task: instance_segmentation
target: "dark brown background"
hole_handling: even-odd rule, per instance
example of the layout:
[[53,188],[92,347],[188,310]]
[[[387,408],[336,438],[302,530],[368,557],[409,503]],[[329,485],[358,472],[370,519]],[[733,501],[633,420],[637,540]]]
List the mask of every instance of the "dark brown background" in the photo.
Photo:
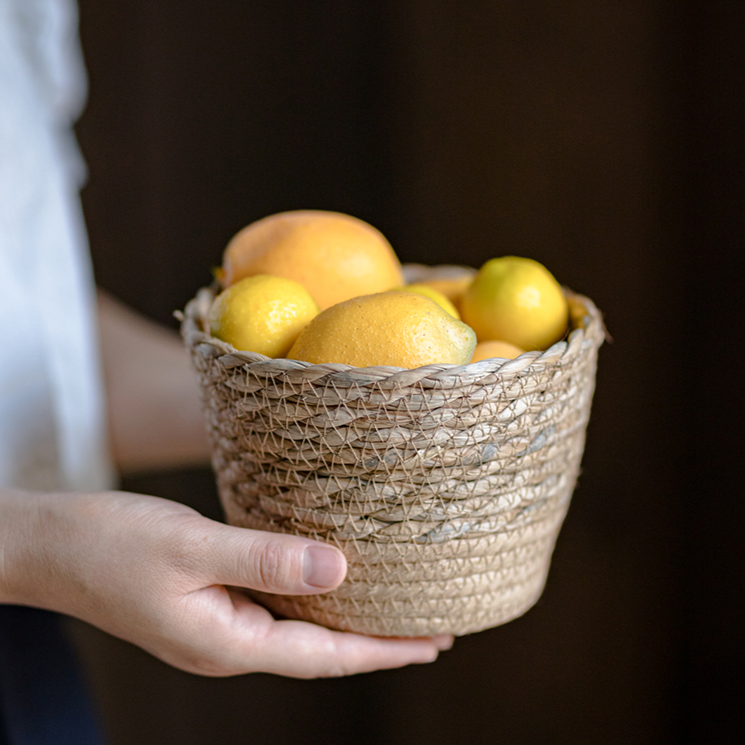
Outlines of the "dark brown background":
[[[99,284],[166,325],[209,275],[230,235],[255,218],[287,208],[327,208],[356,214],[384,230],[403,261],[480,263],[500,253],[526,254],[546,263],[562,282],[595,298],[616,341],[601,351],[598,387],[581,482],[557,547],[545,596],[524,619],[461,640],[434,665],[329,681],[301,682],[260,675],[224,680],[199,679],[170,669],[138,650],[86,627],[76,627],[113,743],[325,743],[604,743],[729,743],[743,738],[743,565],[743,508],[739,424],[742,390],[736,365],[742,337],[738,256],[743,240],[742,41],[744,3],[647,0],[470,0],[291,1],[81,0],[81,29],[91,83],[89,106],[77,130],[91,171],[83,197]],[[124,487],[186,501],[211,516],[220,516],[209,471],[192,471],[128,479]]]

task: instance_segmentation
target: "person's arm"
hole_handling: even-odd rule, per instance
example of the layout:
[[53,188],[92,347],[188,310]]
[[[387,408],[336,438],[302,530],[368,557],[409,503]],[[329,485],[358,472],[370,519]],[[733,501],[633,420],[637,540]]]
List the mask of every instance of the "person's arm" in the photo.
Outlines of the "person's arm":
[[268,611],[250,601],[240,587],[287,594],[311,594],[337,587],[345,575],[346,564],[341,551],[300,537],[241,529],[208,520],[188,507],[167,500],[121,492],[86,494],[45,494],[0,488],[0,602],[47,608],[74,616],[135,644],[177,668],[213,677],[261,671],[303,678],[342,675],[432,661],[453,642],[448,636],[422,639],[383,639],[329,630],[306,622],[274,619]]
[[136,313],[106,293],[99,291],[98,302],[101,348],[107,396],[111,450],[117,469],[123,473],[153,470],[209,462],[209,452],[204,422],[199,403],[197,382],[185,348],[177,334]]

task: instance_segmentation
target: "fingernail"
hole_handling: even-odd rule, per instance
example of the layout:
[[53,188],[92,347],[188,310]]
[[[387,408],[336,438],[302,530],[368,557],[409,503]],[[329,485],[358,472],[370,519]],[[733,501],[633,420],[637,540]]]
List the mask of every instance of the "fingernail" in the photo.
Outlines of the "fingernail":
[[327,588],[335,585],[340,573],[340,557],[336,550],[319,546],[310,546],[305,549],[303,565],[303,579],[306,584],[319,588]]
[[454,643],[454,637],[451,635],[437,635],[432,637],[435,644],[440,651],[446,651],[451,649]]

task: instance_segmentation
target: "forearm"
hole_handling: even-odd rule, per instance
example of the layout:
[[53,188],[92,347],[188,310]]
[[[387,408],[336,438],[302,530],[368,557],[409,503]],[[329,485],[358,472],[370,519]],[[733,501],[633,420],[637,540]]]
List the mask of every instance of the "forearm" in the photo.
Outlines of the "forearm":
[[0,603],[15,603],[15,588],[18,581],[16,563],[14,533],[23,531],[21,516],[18,506],[19,493],[13,490],[0,487]]
[[120,471],[126,472],[150,470],[209,462],[209,452],[203,419],[199,404],[197,383],[184,348],[176,334],[138,315],[111,297],[100,293],[99,303],[102,355],[106,382],[111,446],[115,462]]
[[[36,535],[36,526],[39,521],[39,515],[43,508],[41,503],[45,494],[0,487],[0,603],[39,605],[39,600],[34,593],[47,581],[34,566],[42,552],[40,548],[40,536]],[[37,556],[31,556],[29,549],[32,545],[37,547]]]
[[32,606],[69,613],[76,611],[72,603],[75,594],[74,589],[85,591],[79,567],[81,557],[85,557],[88,539],[101,536],[88,536],[82,529],[81,506],[96,496],[71,492],[38,492],[0,487],[0,602]]

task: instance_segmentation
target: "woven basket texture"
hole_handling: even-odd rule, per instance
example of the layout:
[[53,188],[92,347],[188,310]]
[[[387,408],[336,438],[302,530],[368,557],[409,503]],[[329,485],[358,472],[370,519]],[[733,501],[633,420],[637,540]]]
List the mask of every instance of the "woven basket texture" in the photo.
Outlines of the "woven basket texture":
[[[577,479],[594,388],[597,352],[605,337],[600,314],[591,301],[567,290],[573,323],[568,337],[544,352],[528,352],[511,361],[495,359],[462,366],[435,364],[412,370],[388,367],[355,368],[340,364],[319,365],[239,351],[209,335],[205,319],[215,292],[207,287],[186,306],[181,329],[199,378],[220,496],[229,523],[254,529],[293,533],[338,545],[348,558],[348,577],[333,593],[292,597],[253,593],[260,602],[277,613],[339,629],[384,636],[416,636],[443,633],[462,635],[504,623],[529,610],[543,591],[553,548]],[[408,271],[420,279],[430,271],[420,267]]]

